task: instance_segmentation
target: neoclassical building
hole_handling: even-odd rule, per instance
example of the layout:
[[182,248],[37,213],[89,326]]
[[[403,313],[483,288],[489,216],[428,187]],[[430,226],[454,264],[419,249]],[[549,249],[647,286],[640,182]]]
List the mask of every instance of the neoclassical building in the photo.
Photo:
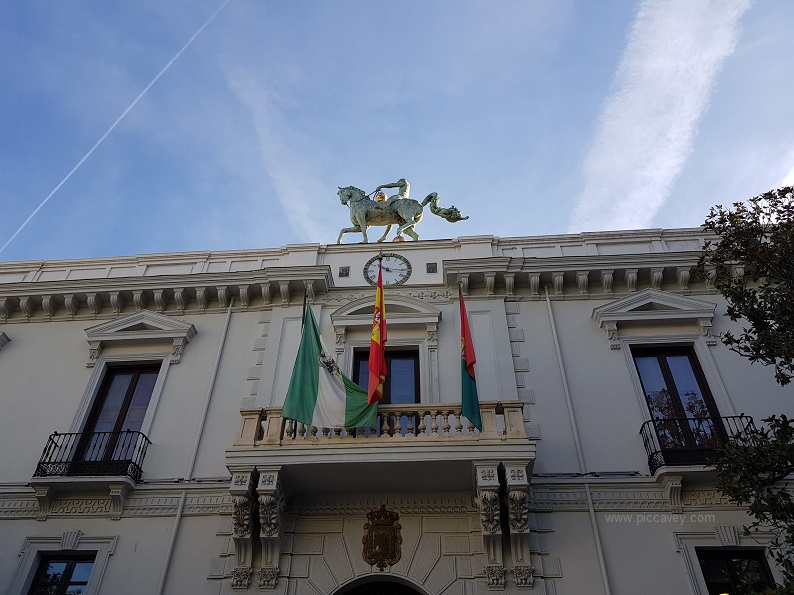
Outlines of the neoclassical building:
[[[743,536],[748,514],[717,491],[711,461],[720,445],[773,413],[793,415],[791,390],[778,388],[769,369],[751,365],[717,340],[730,324],[721,295],[691,272],[706,238],[699,228],[508,238],[488,236],[383,244],[297,245],[261,250],[175,253],[79,260],[0,262],[0,589],[8,593],[269,593],[308,595],[400,593],[470,595],[499,591],[531,595],[729,593],[741,569],[752,569],[760,581],[780,580],[763,540]],[[314,312],[325,345],[341,370],[355,381],[366,378],[374,299],[371,264],[381,249],[392,260],[385,290],[388,380],[376,428],[311,427],[280,417],[301,337],[304,302]],[[476,374],[483,426],[480,432],[461,413],[459,285],[464,295],[477,357]]]

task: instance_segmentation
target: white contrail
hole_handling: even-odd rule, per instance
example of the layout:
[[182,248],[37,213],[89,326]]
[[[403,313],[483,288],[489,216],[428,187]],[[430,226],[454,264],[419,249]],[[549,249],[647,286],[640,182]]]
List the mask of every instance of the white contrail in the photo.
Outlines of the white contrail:
[[225,0],[216,11],[198,29],[138,95],[70,171],[41,202],[0,249],[0,255],[49,200],[70,178],[92,154],[152,87],[200,34],[216,17],[231,0]]
[[664,0],[645,0],[639,8],[619,67],[615,75],[614,90],[604,104],[590,149],[583,165],[584,184],[571,223],[570,231],[601,229],[628,229],[648,226],[665,201],[692,150],[699,120],[706,111],[718,75],[726,58],[733,52],[737,42],[741,17],[749,7],[749,0],[674,1]]

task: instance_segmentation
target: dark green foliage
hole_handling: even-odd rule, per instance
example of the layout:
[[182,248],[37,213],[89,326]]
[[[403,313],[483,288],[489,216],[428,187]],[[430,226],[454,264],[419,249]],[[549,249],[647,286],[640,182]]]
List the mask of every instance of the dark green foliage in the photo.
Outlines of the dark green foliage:
[[794,502],[791,482],[785,480],[794,472],[794,421],[782,415],[763,420],[767,426],[742,435],[724,447],[724,455],[716,464],[718,479],[718,489],[739,504],[748,506],[748,511],[755,521],[744,529],[746,533],[762,532],[773,535],[768,548],[784,576],[784,584],[773,589],[767,589],[762,593],[779,595],[794,593]]
[[700,272],[712,280],[728,302],[727,313],[731,320],[745,323],[740,334],[736,335],[727,330],[721,337],[724,344],[752,361],[774,366],[776,380],[781,385],[787,385],[794,375],[794,187],[785,187],[754,197],[745,203],[734,203],[732,209],[725,209],[719,205],[712,208],[703,228],[719,236],[717,241],[707,243],[698,266]]

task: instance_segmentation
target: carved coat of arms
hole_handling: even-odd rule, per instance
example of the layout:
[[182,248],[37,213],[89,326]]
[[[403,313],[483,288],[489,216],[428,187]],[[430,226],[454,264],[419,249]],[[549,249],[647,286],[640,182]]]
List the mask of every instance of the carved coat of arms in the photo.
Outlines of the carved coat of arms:
[[383,504],[380,509],[367,513],[368,522],[364,526],[364,534],[362,540],[363,546],[363,560],[371,565],[376,565],[382,572],[387,565],[392,566],[401,559],[401,545],[402,539],[400,531],[399,514],[388,510]]

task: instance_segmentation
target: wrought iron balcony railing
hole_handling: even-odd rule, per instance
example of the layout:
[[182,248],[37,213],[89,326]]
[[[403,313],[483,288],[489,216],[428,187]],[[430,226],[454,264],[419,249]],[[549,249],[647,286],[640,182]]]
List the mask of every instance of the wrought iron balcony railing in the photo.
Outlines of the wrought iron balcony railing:
[[727,442],[743,435],[749,435],[756,430],[752,418],[748,416],[670,418],[649,420],[642,425],[640,432],[647,452],[649,468],[652,474],[662,466],[704,465],[713,464],[720,456],[720,449]]
[[141,481],[143,460],[150,442],[146,435],[136,431],[127,430],[118,432],[53,433],[48,440],[33,477],[72,476],[126,476],[136,482]]

